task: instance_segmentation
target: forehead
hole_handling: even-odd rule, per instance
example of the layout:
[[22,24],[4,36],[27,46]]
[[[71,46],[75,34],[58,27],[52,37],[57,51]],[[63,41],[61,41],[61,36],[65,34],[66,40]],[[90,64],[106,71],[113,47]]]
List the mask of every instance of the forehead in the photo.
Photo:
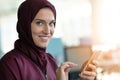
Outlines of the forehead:
[[51,9],[49,8],[43,8],[39,10],[35,17],[36,20],[36,18],[39,19],[45,19],[46,20],[47,19],[54,20],[55,18],[53,13]]

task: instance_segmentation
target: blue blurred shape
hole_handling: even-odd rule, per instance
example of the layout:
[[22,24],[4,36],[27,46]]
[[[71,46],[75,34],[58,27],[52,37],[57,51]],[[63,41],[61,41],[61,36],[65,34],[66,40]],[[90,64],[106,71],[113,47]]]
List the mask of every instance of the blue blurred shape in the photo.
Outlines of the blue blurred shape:
[[62,41],[61,38],[52,38],[50,42],[47,47],[46,51],[51,54],[52,54],[55,59],[57,60],[57,64],[60,65],[62,61],[63,63],[64,59],[64,46]]

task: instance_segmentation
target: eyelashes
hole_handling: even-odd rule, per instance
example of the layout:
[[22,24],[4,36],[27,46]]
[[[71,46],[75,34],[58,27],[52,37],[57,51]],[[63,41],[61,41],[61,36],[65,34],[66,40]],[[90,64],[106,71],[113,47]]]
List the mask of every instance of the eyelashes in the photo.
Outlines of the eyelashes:
[[[48,24],[44,21],[37,21],[36,24],[40,26],[46,26]],[[52,22],[48,23],[50,27],[54,27],[56,22],[54,21],[50,21]]]
[[42,25],[44,24],[40,21],[37,21],[36,24],[38,25]]
[[55,26],[55,22],[51,21],[53,22],[49,23],[50,26]]

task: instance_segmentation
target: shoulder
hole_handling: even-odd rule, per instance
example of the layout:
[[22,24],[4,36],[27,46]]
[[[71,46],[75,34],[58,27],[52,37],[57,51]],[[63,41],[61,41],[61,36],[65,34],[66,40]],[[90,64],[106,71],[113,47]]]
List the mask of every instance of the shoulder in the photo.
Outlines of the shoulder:
[[12,50],[10,51],[3,56],[0,60],[0,66],[4,66],[5,65],[10,67],[11,65],[14,66],[12,65],[16,66],[15,65],[17,66],[17,62],[23,59],[20,59],[24,57],[21,53],[20,55],[20,51],[16,50]]
[[[21,77],[17,75],[19,74],[19,62],[21,62],[21,58],[22,58],[22,56],[19,51],[16,50],[13,50],[7,53],[0,59],[0,75],[2,75],[2,76],[0,76],[0,79],[5,78],[3,80],[15,80],[16,75],[17,77]],[[9,77],[10,79],[8,79]],[[18,62],[18,61],[20,61]]]

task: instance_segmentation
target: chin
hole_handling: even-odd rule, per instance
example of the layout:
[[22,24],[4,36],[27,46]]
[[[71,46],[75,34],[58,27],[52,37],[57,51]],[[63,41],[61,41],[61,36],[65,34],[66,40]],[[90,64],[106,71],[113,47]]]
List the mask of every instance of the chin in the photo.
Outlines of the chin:
[[37,43],[36,42],[36,46],[42,48],[46,48],[48,45],[49,41],[47,42],[43,43],[45,42]]
[[44,44],[40,45],[36,45],[41,48],[46,48],[48,44]]

